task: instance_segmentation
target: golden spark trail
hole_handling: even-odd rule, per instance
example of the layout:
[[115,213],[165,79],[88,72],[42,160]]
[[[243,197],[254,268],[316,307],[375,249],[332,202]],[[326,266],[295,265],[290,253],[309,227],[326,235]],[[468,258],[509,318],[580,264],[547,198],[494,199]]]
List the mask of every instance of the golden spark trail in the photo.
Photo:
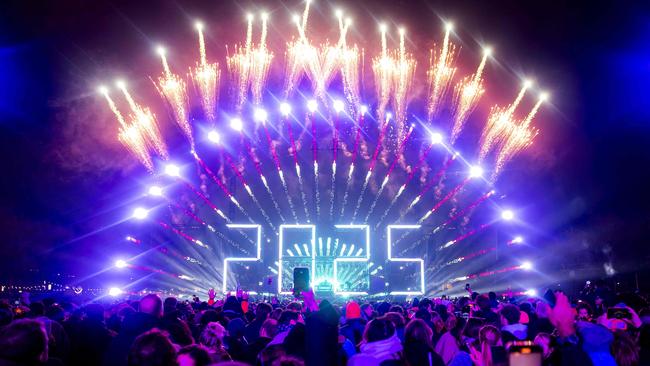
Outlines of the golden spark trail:
[[445,27],[445,34],[442,47],[439,53],[431,50],[430,67],[427,73],[429,81],[429,92],[427,104],[427,120],[430,122],[439,112],[444,103],[444,99],[450,87],[454,75],[456,71],[455,63],[457,55],[457,49],[455,45],[450,43],[449,39],[452,28],[451,23],[447,23]]
[[221,75],[218,63],[208,63],[203,32],[203,23],[197,23],[196,26],[199,38],[199,45],[200,61],[194,68],[190,69],[191,76],[201,101],[202,108],[207,119],[214,122],[216,119],[216,112],[219,89],[220,77]]
[[522,100],[527,90],[531,85],[530,81],[525,81],[517,96],[513,102],[506,108],[495,106],[491,110],[481,136],[481,147],[479,153],[479,162],[482,162],[487,156],[497,145],[502,144],[507,134],[509,127],[513,125],[513,120],[512,120],[514,112]]
[[163,74],[158,77],[158,81],[155,85],[159,93],[163,96],[172,112],[174,119],[190,142],[192,149],[194,149],[194,141],[192,128],[189,122],[188,113],[188,100],[186,82],[179,76],[172,73],[167,61],[164,48],[157,49],[163,65]]
[[464,78],[455,86],[453,99],[454,113],[454,121],[450,139],[450,143],[453,144],[459,136],[469,116],[475,109],[485,90],[483,85],[485,80],[482,77],[486,62],[491,53],[491,49],[485,48],[482,59],[476,71],[473,75]]
[[398,66],[394,75],[393,100],[395,111],[395,120],[398,131],[398,145],[405,138],[406,134],[405,124],[406,120],[406,110],[411,98],[410,93],[416,66],[416,61],[412,55],[406,53],[405,44],[405,31],[402,27],[399,31],[400,40],[399,51]]
[[395,61],[388,55],[386,35],[387,28],[385,24],[380,25],[381,39],[381,46],[382,48],[380,56],[373,58],[372,67],[375,78],[375,82],[376,94],[378,99],[377,114],[379,121],[383,121],[385,118],[385,111],[391,95],[393,85],[392,80],[395,67]]
[[137,126],[128,124],[110,96],[106,88],[102,87],[100,91],[104,96],[111,110],[120,124],[118,132],[118,140],[151,172],[153,172],[153,163],[147,147],[146,142],[140,130]]
[[121,82],[117,83],[129,105],[132,113],[128,117],[131,121],[130,125],[136,127],[140,130],[145,141],[155,150],[158,155],[164,159],[168,159],[168,155],[166,147],[159,130],[155,116],[150,110],[150,109],[137,104],[127,89],[125,83]]
[[495,180],[504,168],[505,164],[513,158],[518,153],[532,144],[539,131],[535,128],[530,128],[530,124],[538,112],[542,104],[546,99],[546,95],[543,94],[523,121],[519,124],[511,126],[509,133],[505,142],[499,151],[496,159],[495,168],[492,179]]

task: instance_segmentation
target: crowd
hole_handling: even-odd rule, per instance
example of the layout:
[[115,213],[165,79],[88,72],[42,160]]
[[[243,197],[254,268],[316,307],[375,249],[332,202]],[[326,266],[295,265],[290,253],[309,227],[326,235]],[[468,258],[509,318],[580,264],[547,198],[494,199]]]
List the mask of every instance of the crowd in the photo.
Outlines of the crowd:
[[255,301],[242,292],[219,300],[211,290],[207,301],[180,301],[172,297],[161,299],[157,294],[149,294],[138,300],[107,304],[93,303],[77,306],[69,302],[58,303],[53,299],[15,304],[0,303],[0,365],[108,365],[112,366],[297,365],[450,365],[455,366],[540,365],[612,365],[625,366],[650,364],[649,344],[650,312],[643,302],[635,309],[623,303],[611,292],[597,291],[572,300],[561,292],[548,292],[541,298],[498,296],[494,293],[480,294],[470,291],[464,298],[416,298],[406,301],[316,300],[312,292],[304,292],[300,299],[282,302],[274,298]]

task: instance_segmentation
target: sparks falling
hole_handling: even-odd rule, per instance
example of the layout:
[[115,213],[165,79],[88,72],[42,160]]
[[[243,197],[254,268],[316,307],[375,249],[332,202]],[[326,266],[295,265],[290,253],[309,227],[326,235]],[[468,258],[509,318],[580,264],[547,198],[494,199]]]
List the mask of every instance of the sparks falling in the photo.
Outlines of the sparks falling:
[[185,80],[177,74],[172,73],[166,58],[166,50],[161,47],[157,49],[163,65],[163,74],[157,78],[156,88],[166,101],[168,106],[172,113],[175,121],[181,129],[184,134],[189,141],[192,148],[194,147],[194,141],[192,127],[189,121],[187,87]]
[[134,156],[151,172],[153,171],[153,164],[152,159],[149,153],[145,139],[137,125],[127,123],[123,116],[110,96],[107,87],[101,87],[100,91],[104,96],[109,106],[119,123],[118,139],[127,149]]
[[235,51],[233,55],[227,57],[227,64],[235,92],[235,105],[238,111],[241,109],[247,98],[248,91],[250,90],[254,104],[258,105],[262,103],[263,92],[268,76],[269,69],[274,56],[272,52],[267,48],[266,42],[268,31],[268,14],[264,13],[261,16],[262,26],[259,44],[254,44],[252,40],[253,24],[254,16],[250,13],[247,18],[246,44],[235,46]]
[[490,152],[498,146],[503,143],[508,132],[514,124],[513,120],[515,110],[522,101],[527,89],[532,85],[527,80],[523,85],[513,103],[506,107],[502,107],[494,106],[491,110],[481,136],[481,144],[479,154],[479,162],[484,160]]
[[456,45],[452,44],[449,40],[453,27],[451,23],[445,24],[445,33],[442,46],[439,50],[431,50],[430,66],[427,72],[429,85],[427,105],[427,120],[430,122],[437,115],[444,104],[444,100],[450,87],[453,77],[456,72],[455,62],[458,54]]
[[460,134],[469,116],[474,110],[485,91],[483,77],[482,77],[486,62],[491,53],[490,49],[486,48],[483,53],[483,57],[475,73],[462,79],[454,88],[453,107],[454,105],[454,119],[452,131],[450,138],[450,143],[453,144]]
[[539,132],[538,129],[530,126],[531,122],[538,112],[541,106],[547,98],[546,94],[542,94],[530,112],[522,122],[509,126],[508,134],[505,142],[497,154],[493,179],[497,177],[503,169],[504,165],[518,153],[532,144],[533,141]]
[[219,93],[219,86],[221,73],[218,62],[208,63],[207,58],[205,43],[203,32],[203,23],[197,23],[196,27],[199,39],[199,52],[200,60],[195,67],[190,70],[191,76],[201,102],[201,106],[207,119],[211,121],[216,121],[216,110]]

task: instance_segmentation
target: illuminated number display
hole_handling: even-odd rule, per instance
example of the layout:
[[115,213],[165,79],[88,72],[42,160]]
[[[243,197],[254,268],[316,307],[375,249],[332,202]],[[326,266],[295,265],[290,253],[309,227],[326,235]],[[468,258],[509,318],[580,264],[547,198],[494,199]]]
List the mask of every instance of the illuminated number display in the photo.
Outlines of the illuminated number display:
[[[367,295],[369,287],[367,280],[371,256],[370,229],[369,225],[357,224],[342,224],[333,226],[339,234],[356,232],[362,234],[363,244],[355,246],[353,243],[346,247],[345,242],[338,247],[339,238],[333,240],[329,236],[324,249],[321,237],[317,251],[316,226],[312,224],[284,224],[279,226],[278,238],[277,283],[277,294],[291,294],[293,285],[287,282],[284,277],[290,274],[291,265],[295,267],[297,263],[310,269],[310,286],[314,288],[315,280],[331,280],[333,292],[339,295]],[[391,289],[390,295],[421,295],[425,293],[424,267],[424,260],[420,258],[399,257],[393,254],[394,246],[398,240],[394,243],[395,231],[419,230],[422,225],[387,225],[386,230],[386,261],[406,264],[413,263],[419,267],[419,284],[405,289]],[[228,257],[223,260],[223,293],[229,290],[227,282],[229,264],[233,262],[262,262],[261,243],[261,225],[253,224],[230,224],[227,228],[242,230],[256,230],[256,257]],[[322,257],[327,257],[331,264],[331,272],[324,277],[316,273],[316,260]],[[344,287],[341,282],[351,272],[366,275],[366,282],[360,282],[351,287],[348,282]],[[293,243],[290,241],[297,233],[308,234],[305,238]],[[341,269],[344,265],[347,272],[343,273]],[[334,243],[332,252],[330,248],[330,242]]]

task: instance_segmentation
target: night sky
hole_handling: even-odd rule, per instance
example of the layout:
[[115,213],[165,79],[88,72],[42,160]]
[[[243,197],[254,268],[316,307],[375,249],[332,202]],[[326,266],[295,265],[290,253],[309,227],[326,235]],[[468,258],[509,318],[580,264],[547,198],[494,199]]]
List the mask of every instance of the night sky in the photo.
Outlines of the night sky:
[[[578,264],[604,273],[602,264],[611,262],[617,273],[632,273],[650,260],[648,240],[650,196],[650,29],[650,9],[640,4],[537,1],[366,1],[349,3],[316,0],[315,7],[324,13],[311,15],[316,24],[334,25],[329,17],[332,5],[340,5],[354,17],[359,29],[375,30],[377,20],[384,19],[408,26],[412,47],[426,57],[432,40],[441,39],[441,19],[454,19],[464,52],[476,52],[481,42],[493,44],[498,59],[488,70],[498,76],[488,82],[506,85],[504,95],[495,95],[496,101],[505,102],[517,91],[517,75],[531,76],[551,92],[552,106],[544,111],[536,122],[542,131],[534,146],[511,164],[501,180],[520,187],[512,190],[512,200],[525,208],[525,220],[534,226],[536,246],[548,249],[547,261],[559,270]],[[288,23],[292,11],[303,9],[299,1],[128,1],[72,1],[11,1],[0,4],[0,154],[3,158],[0,189],[0,279],[41,278],[60,273],[83,275],[93,272],[115,236],[105,227],[129,210],[127,199],[147,175],[116,141],[116,127],[95,89],[99,83],[121,75],[143,85],[159,71],[159,61],[151,50],[159,42],[194,53],[194,35],[189,23],[200,17],[212,29],[208,47],[220,50],[244,37],[243,14],[252,8],[272,11],[271,25],[295,31]],[[350,36],[352,41],[375,45],[379,35],[366,36],[360,30]],[[187,66],[194,55],[186,55]]]

